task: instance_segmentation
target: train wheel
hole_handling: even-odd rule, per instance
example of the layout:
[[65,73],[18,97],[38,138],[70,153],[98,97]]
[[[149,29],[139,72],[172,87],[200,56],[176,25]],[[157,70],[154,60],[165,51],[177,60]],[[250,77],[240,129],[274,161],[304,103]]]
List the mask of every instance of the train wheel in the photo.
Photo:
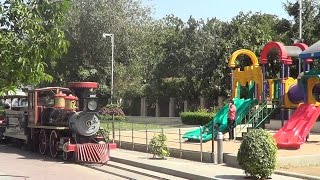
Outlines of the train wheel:
[[45,154],[47,146],[47,139],[46,135],[45,130],[41,129],[39,136],[39,150],[42,155]]
[[57,156],[58,152],[57,150],[59,141],[58,140],[57,133],[53,130],[52,129],[50,136],[50,153],[53,158],[55,158]]

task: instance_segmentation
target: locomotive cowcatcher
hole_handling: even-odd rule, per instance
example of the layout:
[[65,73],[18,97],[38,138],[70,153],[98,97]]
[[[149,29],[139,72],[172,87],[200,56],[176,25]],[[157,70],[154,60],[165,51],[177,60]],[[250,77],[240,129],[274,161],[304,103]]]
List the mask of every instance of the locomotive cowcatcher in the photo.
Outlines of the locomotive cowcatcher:
[[48,87],[35,89],[27,91],[27,96],[19,98],[18,102],[25,98],[28,105],[11,107],[5,110],[5,127],[4,137],[7,139],[12,139],[19,142],[23,142],[28,148],[39,151],[42,154],[48,154],[54,158],[61,154],[64,160],[75,160],[76,162],[105,163],[109,160],[109,144],[106,140],[104,132],[100,125],[100,121],[98,117],[98,99],[92,91],[98,87],[98,83],[92,82],[70,82],[68,88],[62,87]]

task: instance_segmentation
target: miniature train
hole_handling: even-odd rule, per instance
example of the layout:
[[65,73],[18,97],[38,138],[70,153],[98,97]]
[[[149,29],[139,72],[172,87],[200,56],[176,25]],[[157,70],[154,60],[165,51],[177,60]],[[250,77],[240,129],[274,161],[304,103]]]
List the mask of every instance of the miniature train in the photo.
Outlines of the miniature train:
[[[0,122],[2,129],[2,133],[4,138],[13,140],[24,143],[28,148],[39,151],[42,154],[48,154],[55,158],[61,153],[64,161],[72,159],[77,162],[106,163],[109,159],[109,145],[105,138],[103,129],[100,128],[100,121],[97,115],[98,111],[98,99],[92,91],[98,87],[98,83],[92,82],[73,82],[68,84],[68,88],[60,87],[48,87],[28,90],[26,96],[4,96],[5,100],[11,99],[11,104],[13,99],[16,99],[17,106],[8,106],[5,110],[5,118]],[[24,102],[23,106],[21,102]]]

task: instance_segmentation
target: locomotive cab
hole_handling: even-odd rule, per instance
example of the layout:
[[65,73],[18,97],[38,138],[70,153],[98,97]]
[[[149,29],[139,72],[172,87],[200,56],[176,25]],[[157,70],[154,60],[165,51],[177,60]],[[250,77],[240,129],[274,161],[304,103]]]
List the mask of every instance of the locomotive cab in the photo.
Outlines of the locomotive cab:
[[27,126],[25,114],[27,111],[27,96],[25,95],[7,95],[3,97],[2,98],[2,103],[4,107],[4,111],[1,116],[0,119],[0,137],[2,140],[6,136],[16,137],[20,139],[26,140],[25,129],[26,124]]

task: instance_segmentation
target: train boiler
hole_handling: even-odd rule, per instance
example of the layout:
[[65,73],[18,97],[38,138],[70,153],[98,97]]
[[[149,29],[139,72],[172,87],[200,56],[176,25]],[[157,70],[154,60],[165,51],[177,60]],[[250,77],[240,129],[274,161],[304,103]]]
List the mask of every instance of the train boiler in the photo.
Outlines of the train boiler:
[[20,127],[20,131],[13,133],[10,130],[11,126],[9,113],[7,120],[7,128],[4,135],[7,137],[22,139],[31,149],[36,149],[42,154],[48,154],[53,157],[57,157],[60,153],[64,160],[74,159],[77,162],[106,163],[109,159],[109,143],[104,139],[103,129],[100,128],[100,121],[97,115],[98,111],[98,99],[92,91],[98,87],[98,83],[92,82],[73,82],[68,84],[68,88],[60,87],[50,87],[40,88],[28,91],[28,109],[19,113],[24,115],[19,122],[23,122],[25,125]]

